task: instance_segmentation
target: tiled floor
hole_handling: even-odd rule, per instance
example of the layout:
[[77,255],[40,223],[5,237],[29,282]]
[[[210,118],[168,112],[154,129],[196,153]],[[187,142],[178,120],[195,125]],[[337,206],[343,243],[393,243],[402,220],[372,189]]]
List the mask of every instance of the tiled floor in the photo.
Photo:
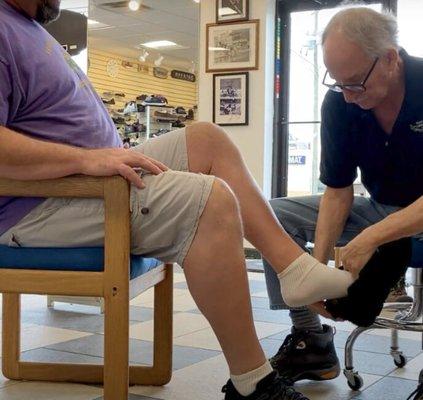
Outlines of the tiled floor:
[[[201,400],[218,400],[223,398],[220,388],[228,379],[228,371],[217,340],[208,323],[197,309],[187,289],[183,273],[179,269],[175,274],[174,352],[173,379],[166,387],[144,387],[136,386],[130,388],[130,400],[142,399]],[[59,303],[52,309],[47,309],[45,296],[23,296],[22,356],[24,360],[61,362],[61,361],[101,363],[103,350],[103,320],[97,308]],[[354,392],[349,389],[343,376],[328,382],[302,382],[296,386],[313,400],[344,400],[348,399],[383,400],[405,400],[416,387],[419,372],[423,365],[423,355],[420,335],[416,333],[400,333],[400,345],[409,362],[403,369],[396,369],[389,352],[390,339],[389,332],[373,331],[362,336],[356,341],[354,356],[355,366],[365,380],[362,392]],[[249,273],[250,289],[257,332],[266,354],[270,356],[277,350],[290,328],[290,321],[286,311],[269,311],[263,273]],[[59,399],[74,400],[97,400],[102,398],[102,388],[86,385],[7,381],[0,373],[0,400],[55,400]],[[147,292],[131,301],[130,357],[131,363],[150,363],[152,358],[152,292]],[[348,323],[326,322],[336,325],[337,333],[335,343],[342,363],[344,358],[343,350],[346,339],[355,326]]]

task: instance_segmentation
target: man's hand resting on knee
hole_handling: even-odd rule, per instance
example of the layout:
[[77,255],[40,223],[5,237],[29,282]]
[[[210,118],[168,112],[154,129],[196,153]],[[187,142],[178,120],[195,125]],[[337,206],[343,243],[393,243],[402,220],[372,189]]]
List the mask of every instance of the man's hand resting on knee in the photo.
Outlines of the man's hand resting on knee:
[[118,174],[122,176],[137,187],[141,189],[146,187],[136,170],[144,170],[156,175],[168,170],[166,166],[160,162],[142,154],[142,153],[128,149],[116,148],[109,148],[107,149],[102,149],[86,150],[81,161],[81,173],[86,175],[99,176],[110,176]]

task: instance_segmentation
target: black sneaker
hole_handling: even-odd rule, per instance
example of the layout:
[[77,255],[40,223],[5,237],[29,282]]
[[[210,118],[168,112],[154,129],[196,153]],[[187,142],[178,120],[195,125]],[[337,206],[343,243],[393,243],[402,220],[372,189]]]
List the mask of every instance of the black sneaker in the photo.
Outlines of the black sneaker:
[[333,328],[327,325],[323,325],[323,332],[318,332],[303,330],[297,330],[293,327],[290,334],[286,337],[282,345],[276,354],[270,360],[272,367],[284,378],[289,381],[294,382],[305,379],[322,381],[333,379],[339,376],[340,372],[340,366],[333,342],[334,334]]
[[258,383],[255,391],[250,396],[242,396],[235,388],[231,380],[222,388],[222,392],[225,393],[224,400],[309,400],[309,399],[297,391],[291,386],[287,385],[286,381],[277,375],[276,371],[274,371],[259,382]]

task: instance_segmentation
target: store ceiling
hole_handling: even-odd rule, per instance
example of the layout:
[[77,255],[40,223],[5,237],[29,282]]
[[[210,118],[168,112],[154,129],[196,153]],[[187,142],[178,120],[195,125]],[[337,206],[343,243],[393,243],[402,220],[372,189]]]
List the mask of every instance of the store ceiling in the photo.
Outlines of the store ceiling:
[[[160,54],[164,56],[163,66],[170,65],[188,69],[192,67],[192,62],[197,63],[198,58],[199,16],[199,4],[191,0],[143,0],[139,11],[130,11],[125,2],[118,0],[89,0],[89,18],[105,25],[95,25],[89,26],[89,45],[95,48],[115,53],[125,57],[138,58],[142,51],[136,48],[141,43],[159,40],[170,40],[181,46],[175,49],[147,50],[150,54],[147,62],[153,62]],[[72,0],[73,7],[79,7],[85,0]]]

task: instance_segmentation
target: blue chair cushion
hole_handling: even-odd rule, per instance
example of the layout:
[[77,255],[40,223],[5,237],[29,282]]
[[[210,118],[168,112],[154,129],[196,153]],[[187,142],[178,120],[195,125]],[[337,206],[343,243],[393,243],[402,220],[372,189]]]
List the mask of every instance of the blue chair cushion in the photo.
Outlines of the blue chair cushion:
[[[104,247],[76,248],[41,248],[19,247],[11,247],[0,245],[0,268],[27,269],[59,270],[68,271],[104,271]],[[137,255],[131,255],[130,276],[131,280],[149,271],[162,264],[160,261],[152,258],[147,258]]]
[[416,268],[423,268],[423,238],[413,238],[412,241],[412,256],[411,265],[409,266]]

